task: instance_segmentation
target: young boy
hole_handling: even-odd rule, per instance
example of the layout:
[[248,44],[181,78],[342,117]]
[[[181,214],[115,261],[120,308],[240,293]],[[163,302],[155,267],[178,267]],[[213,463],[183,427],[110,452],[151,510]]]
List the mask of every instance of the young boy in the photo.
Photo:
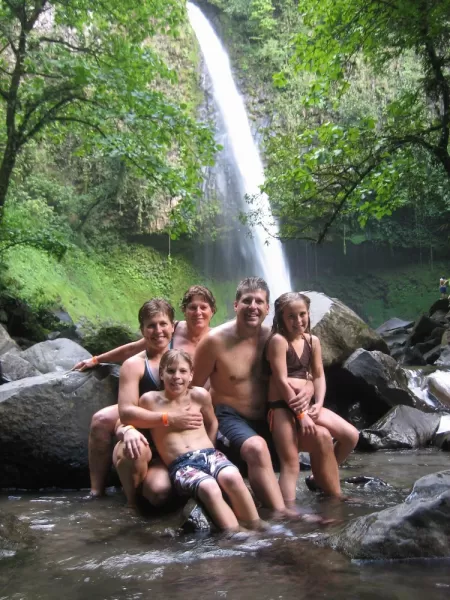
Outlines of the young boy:
[[[201,501],[217,526],[224,530],[238,530],[240,521],[247,527],[255,528],[259,526],[260,520],[253,500],[237,468],[220,452],[213,447],[217,432],[217,420],[215,416],[210,395],[205,389],[197,387],[189,388],[193,375],[193,364],[191,356],[182,350],[170,350],[163,355],[160,364],[160,376],[165,390],[160,392],[149,392],[140,397],[139,403],[141,407],[160,414],[160,425],[152,428],[152,437],[162,461],[167,465],[170,478],[175,489],[179,494],[193,496]],[[195,429],[178,429],[172,416],[179,415],[180,410],[203,415],[203,425]],[[126,444],[128,434],[131,438],[135,433],[129,430],[123,435]],[[232,509],[222,496],[222,491],[228,496]]]

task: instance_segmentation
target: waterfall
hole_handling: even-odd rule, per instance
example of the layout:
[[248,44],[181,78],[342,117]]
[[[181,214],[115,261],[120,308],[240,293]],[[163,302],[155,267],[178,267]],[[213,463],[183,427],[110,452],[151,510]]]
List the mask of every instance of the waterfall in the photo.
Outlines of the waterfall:
[[245,197],[260,195],[259,211],[264,219],[264,226],[255,226],[252,230],[252,237],[248,236],[244,226],[231,227],[240,231],[229,231],[229,246],[217,260],[232,262],[230,266],[237,271],[236,253],[238,249],[242,259],[251,271],[245,274],[261,276],[267,281],[273,299],[277,298],[280,294],[291,290],[290,276],[281,243],[276,237],[278,228],[272,216],[269,201],[266,195],[261,195],[259,190],[264,181],[264,171],[257,145],[253,138],[243,98],[239,93],[233,78],[228,56],[210,23],[197,6],[188,1],[187,6],[189,19],[198,41],[212,86],[213,96],[219,119],[217,137],[224,149],[219,154],[217,161],[216,194],[221,202],[223,212],[231,217],[233,212],[247,212],[248,206]]

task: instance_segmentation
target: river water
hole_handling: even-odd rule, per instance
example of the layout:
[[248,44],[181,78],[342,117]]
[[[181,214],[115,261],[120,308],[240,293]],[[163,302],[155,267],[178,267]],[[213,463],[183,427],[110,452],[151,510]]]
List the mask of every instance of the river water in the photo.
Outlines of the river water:
[[[178,534],[179,514],[154,517],[135,516],[123,508],[123,495],[118,491],[99,501],[85,501],[83,492],[68,492],[31,494],[12,492],[0,495],[0,508],[29,523],[38,539],[38,550],[0,559],[0,600],[78,599],[103,600],[137,600],[148,598],[191,600],[226,598],[230,600],[249,598],[272,600],[315,598],[352,599],[448,599],[450,595],[450,561],[426,561],[361,563],[353,562],[333,551],[313,544],[320,531],[317,527],[300,523],[274,526],[273,531],[245,539],[216,535]],[[357,504],[337,503],[323,499],[307,490],[301,477],[297,497],[303,506],[322,514],[345,520],[398,503],[404,499],[416,479],[426,474],[449,468],[449,455],[435,450],[392,451],[352,455],[347,466],[341,470],[342,478],[362,474],[381,478],[392,487],[362,487],[345,484],[344,491],[358,498]]]

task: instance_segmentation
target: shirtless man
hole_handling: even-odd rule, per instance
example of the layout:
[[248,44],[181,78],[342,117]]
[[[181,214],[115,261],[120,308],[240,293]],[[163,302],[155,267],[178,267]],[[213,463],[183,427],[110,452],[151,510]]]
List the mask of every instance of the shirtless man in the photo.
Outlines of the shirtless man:
[[[265,506],[271,509],[275,515],[293,516],[293,511],[286,507],[273,469],[268,443],[271,439],[265,413],[267,382],[261,381],[261,367],[263,350],[269,335],[269,329],[261,325],[269,312],[269,288],[263,279],[253,277],[242,280],[237,289],[235,304],[236,320],[217,327],[201,340],[196,350],[193,385],[202,386],[210,378],[212,398],[219,424],[219,440],[232,451],[231,457],[238,456],[247,463],[249,481],[255,494]],[[301,449],[316,455],[316,462],[319,466],[314,474],[318,486],[326,479],[328,489],[334,489],[338,497],[340,493],[339,478],[335,482],[337,472],[331,435],[325,428],[316,426],[314,434],[305,435]],[[306,410],[314,392],[312,381],[307,383],[290,404],[295,412]]]
[[[217,431],[217,422],[209,393],[202,388],[195,387],[189,388],[192,379],[193,361],[189,354],[181,350],[170,350],[163,355],[160,364],[160,377],[164,384],[164,391],[146,393],[139,399],[139,406],[149,411],[154,423],[152,430],[152,437],[162,461],[167,466],[172,484],[180,495],[191,496],[201,501],[217,526],[224,530],[237,530],[239,526],[238,520],[247,526],[257,527],[259,523],[259,517],[253,500],[237,468],[220,452],[214,448]],[[180,410],[202,415],[203,423],[200,428],[181,430],[172,425],[173,418]],[[139,436],[138,432],[131,426],[120,426],[123,441],[118,442],[114,454],[120,458]],[[226,503],[221,490],[227,494],[232,508]],[[148,447],[143,454],[148,454]]]
[[[174,323],[173,346],[184,350],[193,355],[199,340],[210,331],[210,322],[216,310],[215,298],[207,287],[194,285],[190,287],[182,297],[181,308],[186,320]],[[101,410],[94,414],[92,418],[89,436],[89,461],[91,484],[91,497],[103,496],[107,474],[111,463],[111,446],[116,425],[119,416],[118,405],[112,405]],[[74,369],[82,371],[92,368],[102,362],[123,362],[146,349],[146,341],[144,336],[141,340],[127,344],[95,357],[82,361],[75,365]],[[139,398],[133,393],[133,397]],[[135,385],[137,390],[137,381]]]

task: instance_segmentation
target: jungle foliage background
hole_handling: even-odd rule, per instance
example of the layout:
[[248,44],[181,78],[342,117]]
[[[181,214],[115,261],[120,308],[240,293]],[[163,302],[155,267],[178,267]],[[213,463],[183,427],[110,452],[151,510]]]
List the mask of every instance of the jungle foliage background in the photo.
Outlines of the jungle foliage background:
[[[213,163],[216,150],[212,123],[202,122],[201,57],[181,0],[160,1],[110,0],[106,4],[77,1],[0,0],[0,201],[1,321],[11,321],[11,306],[24,301],[45,330],[41,314],[64,307],[74,320],[92,324],[110,320],[135,328],[135,314],[142,301],[159,294],[178,304],[183,291],[195,281],[209,285],[218,296],[218,323],[229,315],[236,282],[205,278],[195,248],[214,241],[217,207],[201,199],[202,170]],[[265,187],[280,225],[297,288],[314,289],[339,297],[375,326],[390,316],[414,318],[437,298],[437,279],[447,275],[449,251],[450,0],[213,0],[201,3],[227,47],[256,132],[261,140],[267,175]],[[258,198],[250,199],[248,223],[258,221]]]

